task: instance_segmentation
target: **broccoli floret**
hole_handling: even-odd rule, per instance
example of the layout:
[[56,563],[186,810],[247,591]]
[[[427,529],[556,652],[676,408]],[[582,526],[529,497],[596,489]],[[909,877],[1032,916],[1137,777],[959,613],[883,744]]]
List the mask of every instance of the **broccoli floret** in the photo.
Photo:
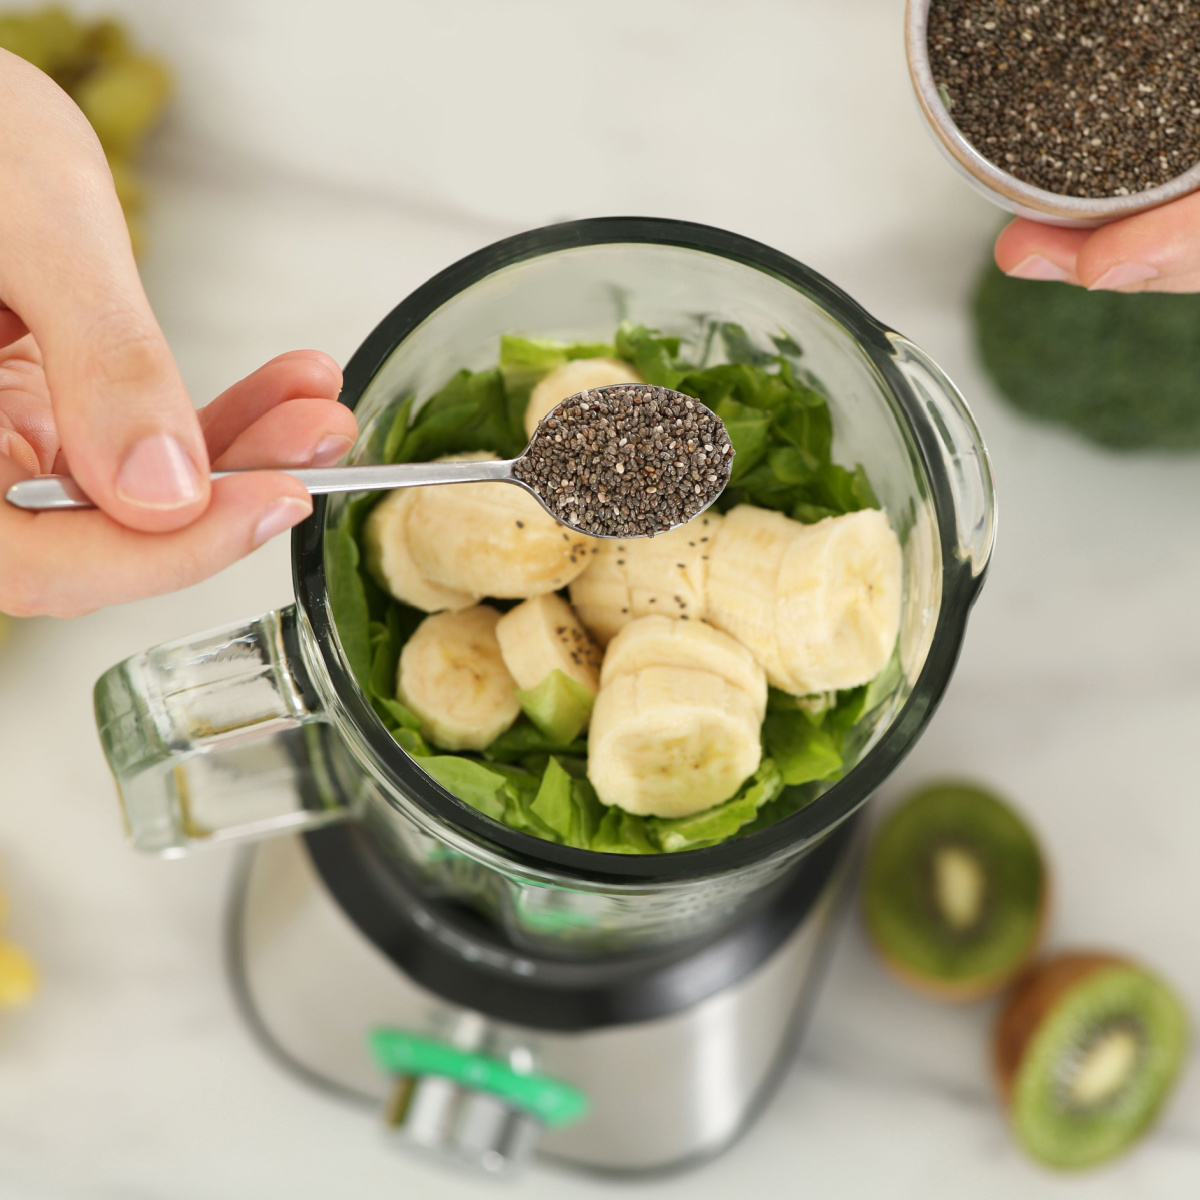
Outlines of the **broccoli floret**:
[[989,264],[978,285],[973,304],[977,344],[984,365],[1006,397],[1028,414],[1070,426],[1096,442],[1117,449],[1164,448],[1177,450],[1200,449],[1200,295],[1091,292],[1066,284],[1011,279]]

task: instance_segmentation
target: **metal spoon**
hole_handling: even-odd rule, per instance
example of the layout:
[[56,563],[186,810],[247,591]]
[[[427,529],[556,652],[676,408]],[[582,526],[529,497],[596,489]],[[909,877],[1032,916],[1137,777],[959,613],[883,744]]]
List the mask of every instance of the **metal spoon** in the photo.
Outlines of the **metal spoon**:
[[[281,471],[298,480],[311,494],[364,491],[473,482],[505,482],[524,488],[561,524],[594,537],[623,538],[666,532],[696,517],[716,500],[728,480],[734,453],[722,421],[700,402],[681,393],[645,383],[601,387],[566,398],[542,419],[522,456],[511,460],[427,462],[324,468],[260,468]],[[640,531],[629,527],[628,508],[647,504],[649,496],[681,491],[677,482],[662,475],[665,451],[650,459],[651,471],[645,469],[646,454],[637,459],[639,469],[608,476],[624,494],[611,498],[602,489],[594,503],[581,501],[580,490],[587,468],[578,457],[587,443],[589,456],[596,447],[582,439],[588,432],[608,435],[615,461],[632,462],[641,449],[611,436],[614,422],[672,411],[678,407],[708,429],[698,448],[687,450],[687,439],[670,429],[665,435],[672,447],[670,467],[684,467],[691,501],[669,515],[680,517]],[[33,511],[84,509],[96,507],[69,475],[44,475],[24,480],[8,488],[5,499],[14,506]],[[559,476],[556,483],[522,478],[553,443],[561,456],[565,444],[576,443],[572,484]],[[653,426],[657,440],[647,445],[654,451],[663,446],[664,426]],[[242,471],[213,471],[210,477],[214,481],[248,472]],[[618,506],[607,502],[617,497],[628,501],[624,521]],[[655,408],[637,411],[640,406],[653,402]],[[700,482],[692,483],[698,470]]]

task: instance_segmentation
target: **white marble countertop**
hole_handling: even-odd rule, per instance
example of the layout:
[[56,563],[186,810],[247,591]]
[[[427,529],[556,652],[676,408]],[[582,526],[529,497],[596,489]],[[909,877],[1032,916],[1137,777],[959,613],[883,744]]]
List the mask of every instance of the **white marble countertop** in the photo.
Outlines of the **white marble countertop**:
[[[1199,458],[1114,457],[1017,417],[994,397],[973,361],[964,304],[998,218],[940,163],[909,99],[900,49],[898,0],[648,0],[569,6],[539,0],[316,4],[231,0],[188,6],[133,0],[119,5],[180,68],[180,103],[153,151],[147,287],[198,403],[279,351],[311,344],[344,359],[393,304],[437,269],[494,238],[549,219],[630,210],[704,220],[764,239],[816,267],[936,357],[970,399],[993,453],[1002,510],[998,548],[953,686],[924,740],[884,790],[884,800],[933,775],[969,774],[1005,790],[1032,818],[1053,855],[1058,899],[1052,943],[1131,950],[1170,975],[1200,1014],[1200,959],[1195,952],[1200,820],[1192,760],[1200,726]],[[25,621],[0,654],[0,884],[10,900],[9,931],[35,953],[45,978],[36,1004],[0,1020],[0,1195],[9,1200],[485,1197],[492,1185],[418,1164],[386,1145],[372,1119],[297,1084],[264,1058],[238,1021],[220,973],[219,920],[230,859],[222,851],[168,864],[128,851],[90,715],[91,684],[106,667],[143,647],[286,603],[290,588],[285,539],[190,591],[67,622]],[[1058,1178],[1029,1165],[1012,1146],[990,1094],[984,1058],[991,1006],[945,1007],[914,998],[888,981],[851,925],[841,940],[802,1053],[764,1117],[731,1152],[693,1175],[619,1188],[626,1196],[999,1197],[1193,1197],[1200,1189],[1200,1074],[1191,1069],[1157,1132],[1123,1162],[1081,1178]],[[510,1194],[573,1200],[616,1194],[615,1185],[536,1166]]]

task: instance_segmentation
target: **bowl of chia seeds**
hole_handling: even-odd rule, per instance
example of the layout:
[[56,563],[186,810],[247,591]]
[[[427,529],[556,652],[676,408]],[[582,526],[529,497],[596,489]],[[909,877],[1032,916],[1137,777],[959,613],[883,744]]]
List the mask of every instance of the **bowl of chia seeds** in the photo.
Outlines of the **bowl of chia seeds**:
[[1089,228],[1162,205],[1200,188],[1200,1],[1191,0],[907,0],[906,51],[916,98],[939,147],[977,192],[1016,215],[1059,226]]

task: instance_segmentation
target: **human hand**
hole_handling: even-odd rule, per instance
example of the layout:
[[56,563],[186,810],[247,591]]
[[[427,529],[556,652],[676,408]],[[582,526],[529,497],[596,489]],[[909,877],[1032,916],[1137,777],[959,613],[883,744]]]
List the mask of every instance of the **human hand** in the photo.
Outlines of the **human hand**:
[[97,506],[95,510],[29,513],[0,501],[0,610],[16,615],[77,615],[97,608],[184,587],[217,572],[311,513],[311,498],[297,480],[279,472],[263,471],[209,483],[209,468],[330,465],[348,449],[356,431],[351,411],[336,403],[342,375],[333,359],[312,350],[278,356],[196,413],[140,284],[124,221],[102,150],[81,112],[45,74],[0,49],[0,88],[6,114],[0,129],[0,497],[13,483],[32,474],[69,471]]
[[1018,218],[1005,228],[997,240],[994,259],[1005,273],[1021,278],[1067,282],[1090,288],[1130,292],[1200,292],[1200,191],[1151,210],[1090,230],[1065,229]]

